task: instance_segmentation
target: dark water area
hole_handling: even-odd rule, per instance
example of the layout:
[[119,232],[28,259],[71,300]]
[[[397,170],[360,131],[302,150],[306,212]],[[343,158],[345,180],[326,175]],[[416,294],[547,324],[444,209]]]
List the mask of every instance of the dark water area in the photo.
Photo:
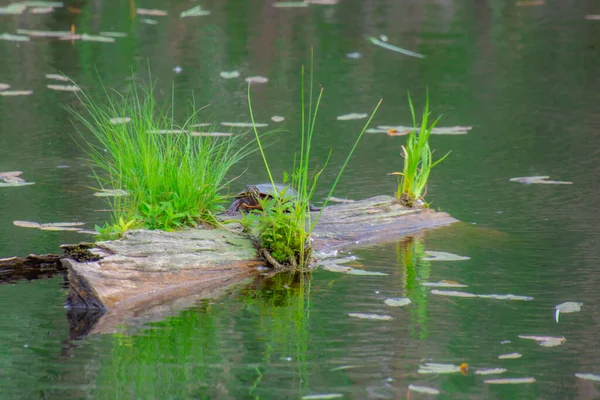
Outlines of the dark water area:
[[[341,0],[337,5],[311,5],[306,8],[275,8],[271,1],[133,2],[99,0],[70,2],[48,14],[0,15],[0,33],[16,34],[17,29],[54,30],[93,34],[108,31],[127,33],[110,44],[34,37],[28,42],[0,41],[0,83],[11,84],[11,90],[33,90],[32,96],[0,96],[0,172],[20,170],[32,186],[0,187],[0,257],[58,251],[58,245],[91,239],[83,234],[14,227],[13,220],[46,222],[83,221],[88,229],[107,220],[104,201],[92,195],[95,184],[80,148],[71,140],[76,131],[66,107],[80,108],[74,93],[49,91],[45,74],[64,73],[92,95],[101,95],[101,83],[109,90],[125,91],[133,79],[154,83],[159,101],[175,100],[176,117],[184,119],[188,100],[208,106],[199,117],[208,122],[249,122],[245,76],[268,76],[269,82],[252,86],[256,120],[281,131],[267,151],[277,176],[291,168],[300,125],[300,67],[308,64],[313,47],[315,82],[325,89],[317,123],[315,161],[324,162],[331,147],[333,156],[316,195],[322,199],[365,120],[339,121],[335,117],[349,113],[370,113],[381,97],[384,103],[371,125],[410,125],[407,90],[420,110],[428,89],[432,116],[442,115],[439,126],[473,126],[467,135],[433,135],[431,143],[438,156],[453,151],[433,172],[426,196],[434,208],[444,210],[463,222],[387,244],[354,251],[356,266],[388,276],[354,276],[319,270],[302,280],[284,275],[244,286],[141,328],[71,340],[64,305],[66,294],[62,277],[0,286],[0,336],[0,398],[13,399],[251,399],[294,399],[317,394],[336,394],[349,399],[388,399],[436,397],[407,391],[409,384],[437,388],[442,399],[600,399],[600,383],[574,377],[575,372],[600,374],[598,333],[600,326],[600,213],[598,209],[600,140],[600,21],[584,18],[600,12],[597,1],[547,1],[539,6],[511,1],[375,1]],[[401,169],[400,147],[406,139],[377,133],[365,135],[334,195],[357,199],[395,191],[395,179],[387,174]],[[481,294],[510,294],[534,297],[532,301],[445,297],[432,294],[420,281],[454,280],[469,286],[464,291]],[[241,162],[231,191],[268,179],[257,153]],[[419,366],[427,362],[470,365],[467,374],[418,374]],[[426,55],[422,60],[372,45],[365,37],[387,35],[389,43]],[[565,336],[566,342],[558,347],[544,347],[517,335]],[[508,178],[544,175],[573,185],[520,184]],[[426,249],[471,257],[464,261],[424,261]],[[580,312],[560,315],[560,323],[555,322],[554,306],[565,301],[584,302]],[[485,384],[486,379],[534,377],[535,383],[508,385]],[[376,313],[393,317],[388,322],[349,318],[348,313]],[[179,13],[197,5],[211,11],[211,16],[180,18]],[[168,16],[134,16],[131,7],[168,10]],[[392,297],[409,297],[412,304],[394,309],[383,302]],[[476,376],[477,368],[506,368],[504,375]],[[240,71],[240,78],[222,79],[221,71]],[[498,359],[499,354],[522,353],[521,359]],[[284,123],[270,121],[273,114],[286,117]],[[358,60],[345,55],[360,52]]]

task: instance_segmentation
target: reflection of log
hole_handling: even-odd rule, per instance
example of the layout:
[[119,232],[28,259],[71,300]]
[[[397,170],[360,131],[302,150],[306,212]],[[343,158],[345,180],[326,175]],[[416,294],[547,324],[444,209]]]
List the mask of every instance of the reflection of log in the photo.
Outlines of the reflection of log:
[[[210,295],[220,288],[227,287],[252,275],[261,263],[250,240],[236,231],[228,231],[220,229],[191,229],[178,232],[146,231],[142,230],[127,232],[122,240],[99,243],[90,252],[102,256],[102,260],[91,262],[79,262],[69,259],[61,260],[69,272],[70,289],[68,303],[71,308],[91,308],[108,310],[107,314],[100,318],[97,331],[108,332],[115,324],[127,322],[134,318],[143,320],[146,313],[158,318],[164,304],[178,304],[178,300]],[[408,209],[399,205],[391,196],[378,196],[371,199],[327,207],[313,233],[314,247],[318,250],[325,250],[361,246],[393,240],[421,229],[450,224],[457,221],[447,214],[421,209]],[[232,227],[240,224],[228,224]]]
[[31,254],[26,257],[13,257],[0,259],[0,283],[9,283],[24,279],[30,280],[51,277],[65,270],[60,261],[60,255],[51,254],[39,255]]

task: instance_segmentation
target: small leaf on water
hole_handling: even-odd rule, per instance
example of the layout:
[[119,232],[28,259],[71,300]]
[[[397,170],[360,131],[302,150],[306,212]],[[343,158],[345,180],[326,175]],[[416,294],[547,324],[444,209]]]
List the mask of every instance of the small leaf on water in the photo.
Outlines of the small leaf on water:
[[347,58],[354,59],[358,59],[362,57],[362,54],[358,52],[353,52],[351,53],[347,53],[346,56]]
[[388,298],[383,302],[387,305],[393,307],[400,307],[405,306],[411,303],[411,300],[408,298]]
[[533,340],[537,341],[540,346],[547,347],[553,347],[561,345],[567,340],[563,337],[540,336],[530,335],[518,335],[519,338]]
[[99,33],[101,34],[99,35],[105,36],[118,38],[127,37],[127,33],[120,32],[116,32],[104,31]]
[[409,390],[415,392],[427,394],[431,394],[436,395],[440,393],[437,389],[429,387],[423,386],[419,386],[411,384],[408,387]]
[[9,84],[1,83],[0,84],[0,91],[5,90],[11,87],[10,86]]
[[429,292],[436,295],[448,296],[453,297],[457,297],[474,298],[479,297],[475,294],[469,293],[467,292],[453,291],[445,291],[433,289]]
[[468,260],[471,258],[467,256],[462,256],[446,252],[434,251],[424,251],[429,257],[422,257],[421,260],[436,261],[455,261]]
[[425,363],[419,367],[418,373],[423,374],[440,374],[457,373],[461,373],[461,367],[456,365],[451,364],[435,363]]
[[273,7],[280,8],[288,8],[307,7],[308,3],[303,1],[299,1],[297,2],[277,2],[273,3]]
[[364,113],[348,113],[350,114],[346,114],[338,116],[337,115],[337,120],[352,120],[363,119],[368,117],[368,114]]
[[235,71],[224,71],[220,72],[220,77],[226,79],[232,79],[240,77],[240,73],[238,71],[234,70]]
[[481,298],[486,298],[500,300],[509,300],[524,301],[528,301],[533,300],[533,297],[529,296],[523,296],[508,294],[504,295],[494,294],[478,294],[477,296]]
[[50,84],[46,86],[52,90],[59,91],[74,92],[82,90],[77,86],[75,85],[62,85],[54,84]]
[[201,6],[197,6],[185,11],[184,11],[180,13],[180,18],[191,17],[206,16],[211,14],[211,11],[205,10],[203,10]]
[[525,184],[572,184],[572,182],[566,181],[560,181],[548,180],[549,176],[531,176],[529,177],[520,177],[510,178],[509,181],[513,182],[517,182]]
[[155,25],[159,23],[157,20],[155,20],[147,18],[144,18],[140,19],[140,22],[145,23],[143,24]]
[[269,79],[265,77],[259,76],[251,76],[251,77],[244,78],[246,82],[254,84],[260,84],[268,82]]
[[342,398],[344,394],[336,393],[331,393],[329,394],[324,394],[306,395],[301,397],[301,399],[306,400],[318,400],[335,399]]
[[278,123],[283,121],[286,119],[282,116],[280,116],[274,115],[276,116],[272,116],[271,119],[274,122]]
[[10,41],[17,42],[27,42],[31,40],[28,36],[21,35],[17,35],[6,33],[4,33],[0,35],[0,40]]
[[221,125],[229,127],[246,128],[252,128],[253,126],[258,128],[261,127],[266,127],[269,125],[265,123],[257,123],[253,124],[250,122],[222,122]]
[[93,196],[102,197],[114,197],[123,196],[127,196],[130,194],[126,191],[121,189],[102,189],[93,194],[95,195]]
[[149,9],[139,8],[135,11],[138,15],[155,16],[166,16],[169,14],[165,11],[156,9]]
[[26,186],[35,184],[35,182],[0,182],[0,187],[13,187]]
[[572,313],[581,311],[581,306],[584,304],[581,302],[573,302],[569,301],[571,302],[565,302],[555,306],[555,309],[558,310],[563,313]]
[[131,118],[129,117],[114,117],[109,119],[110,123],[114,125],[123,124],[129,123],[131,120]]
[[515,359],[520,358],[523,356],[519,353],[515,352],[514,353],[502,354],[498,356],[498,359]]
[[507,369],[503,368],[490,368],[484,369],[486,368],[482,369],[479,369],[475,371],[475,374],[480,375],[486,375],[499,374],[503,373],[507,371]]
[[348,313],[348,316],[355,318],[373,320],[384,321],[388,321],[393,319],[392,317],[388,315],[384,315],[369,313]]
[[67,77],[68,76],[57,74],[45,74],[46,78],[49,79],[67,82],[71,80]]
[[25,96],[33,94],[33,91],[29,90],[2,90],[4,91],[0,91],[0,96]]
[[41,228],[42,225],[41,224],[36,222],[25,221],[15,220],[17,221],[13,221],[13,223],[15,226],[27,228],[33,228],[37,229]]
[[518,384],[529,383],[533,383],[536,381],[534,377],[527,377],[525,378],[513,378],[495,379],[485,380],[484,383],[493,384]]
[[443,281],[435,282],[421,282],[421,285],[429,287],[452,287],[454,288],[467,287],[467,285],[461,284],[457,282],[450,281],[446,281],[442,280]]
[[596,374],[586,373],[575,373],[574,375],[577,377],[581,379],[587,380],[600,382],[600,375]]

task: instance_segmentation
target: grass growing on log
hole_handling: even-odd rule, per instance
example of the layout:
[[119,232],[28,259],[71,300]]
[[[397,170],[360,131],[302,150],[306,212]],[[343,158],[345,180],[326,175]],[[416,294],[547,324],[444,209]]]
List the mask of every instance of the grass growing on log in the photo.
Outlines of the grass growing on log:
[[[83,125],[92,135],[94,140],[90,140],[80,131],[83,146],[91,160],[94,175],[101,189],[120,189],[127,192],[127,196],[107,197],[111,211],[111,221],[102,227],[96,227],[104,239],[119,237],[126,229],[143,227],[149,229],[173,230],[196,225],[200,222],[216,224],[215,215],[224,199],[219,191],[227,184],[226,175],[231,167],[249,152],[249,145],[239,146],[240,136],[224,137],[192,136],[190,126],[197,122],[198,110],[194,107],[192,114],[182,126],[177,125],[173,117],[173,106],[162,108],[156,103],[152,88],[144,89],[134,84],[126,95],[105,93],[107,105],[99,103],[86,94],[80,94],[79,98],[86,112],[86,116],[71,110]],[[124,123],[123,117],[128,117],[130,122]]]
[[396,193],[396,197],[402,204],[410,207],[414,206],[416,201],[423,201],[426,190],[427,184],[432,168],[444,160],[451,153],[449,152],[433,163],[433,155],[429,143],[429,138],[433,129],[436,125],[440,118],[439,116],[432,124],[428,126],[429,120],[429,96],[427,95],[421,122],[420,127],[417,124],[416,116],[413,104],[409,93],[408,99],[413,121],[413,129],[407,137],[406,144],[402,146],[402,155],[404,159],[403,168],[403,172],[394,172],[393,174],[398,176],[398,187]]
[[[319,106],[322,99],[323,89],[319,91],[317,98],[313,99],[313,63],[311,54],[311,67],[309,76],[308,99],[307,103],[304,65],[301,72],[301,117],[302,121],[300,143],[300,151],[294,158],[290,183],[291,190],[284,193],[277,193],[274,179],[258,131],[254,126],[255,139],[275,194],[272,199],[261,200],[262,210],[258,215],[246,215],[244,223],[246,228],[255,233],[261,254],[268,262],[279,268],[286,264],[290,267],[303,269],[310,262],[312,251],[309,238],[340,178],[357,146],[380,105],[380,100],[356,140],[331,187],[322,209],[313,220],[309,210],[319,177],[328,164],[329,156],[322,168],[318,168],[311,174],[310,158]],[[254,119],[249,84],[248,89],[248,98],[250,117],[254,125]]]

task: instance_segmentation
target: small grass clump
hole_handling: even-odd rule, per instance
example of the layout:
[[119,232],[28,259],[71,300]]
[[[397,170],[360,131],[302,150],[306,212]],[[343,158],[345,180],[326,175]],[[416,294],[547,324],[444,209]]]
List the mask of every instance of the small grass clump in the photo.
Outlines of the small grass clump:
[[[310,163],[311,149],[314,137],[316,120],[324,89],[321,89],[315,101],[313,98],[312,56],[308,93],[308,107],[306,101],[305,72],[303,66],[301,74],[301,116],[302,122],[300,140],[300,151],[295,155],[291,176],[284,175],[284,183],[289,183],[289,188],[278,192],[257,128],[254,127],[255,139],[263,159],[270,182],[273,188],[273,197],[259,200],[261,205],[259,213],[250,213],[244,217],[244,225],[255,237],[257,247],[263,258],[277,269],[288,268],[304,269],[311,260],[312,249],[309,239],[312,232],[350,159],[381,103],[379,102],[360,133],[341,168],[319,213],[313,218],[310,212],[311,202],[319,177],[328,164],[329,156],[322,168],[313,169]],[[251,119],[254,125],[254,119],[249,84],[248,91],[248,100]]]
[[160,229],[169,231],[196,225],[201,222],[216,225],[215,213],[220,210],[224,197],[219,192],[227,184],[226,176],[231,167],[248,153],[249,145],[239,146],[239,136],[225,137],[191,136],[191,126],[197,122],[198,110],[180,127],[174,121],[172,107],[162,108],[156,103],[152,89],[142,89],[135,85],[126,95],[105,93],[108,103],[101,104],[85,94],[79,96],[86,112],[85,116],[72,110],[78,119],[93,136],[92,141],[80,131],[84,149],[90,158],[94,175],[101,189],[121,189],[128,195],[108,198],[111,211],[111,222],[96,228],[105,240],[121,236],[124,231],[133,228]]
[[449,152],[433,163],[433,154],[429,144],[429,138],[433,129],[436,125],[440,118],[439,116],[432,124],[428,126],[429,118],[429,97],[427,96],[420,127],[417,124],[414,107],[409,93],[408,99],[413,121],[413,129],[409,134],[407,138],[406,145],[402,145],[402,155],[404,159],[403,171],[391,173],[399,176],[397,190],[395,194],[397,199],[404,205],[412,208],[416,202],[421,201],[426,206],[424,199],[428,181],[432,168],[444,160],[451,153]]

